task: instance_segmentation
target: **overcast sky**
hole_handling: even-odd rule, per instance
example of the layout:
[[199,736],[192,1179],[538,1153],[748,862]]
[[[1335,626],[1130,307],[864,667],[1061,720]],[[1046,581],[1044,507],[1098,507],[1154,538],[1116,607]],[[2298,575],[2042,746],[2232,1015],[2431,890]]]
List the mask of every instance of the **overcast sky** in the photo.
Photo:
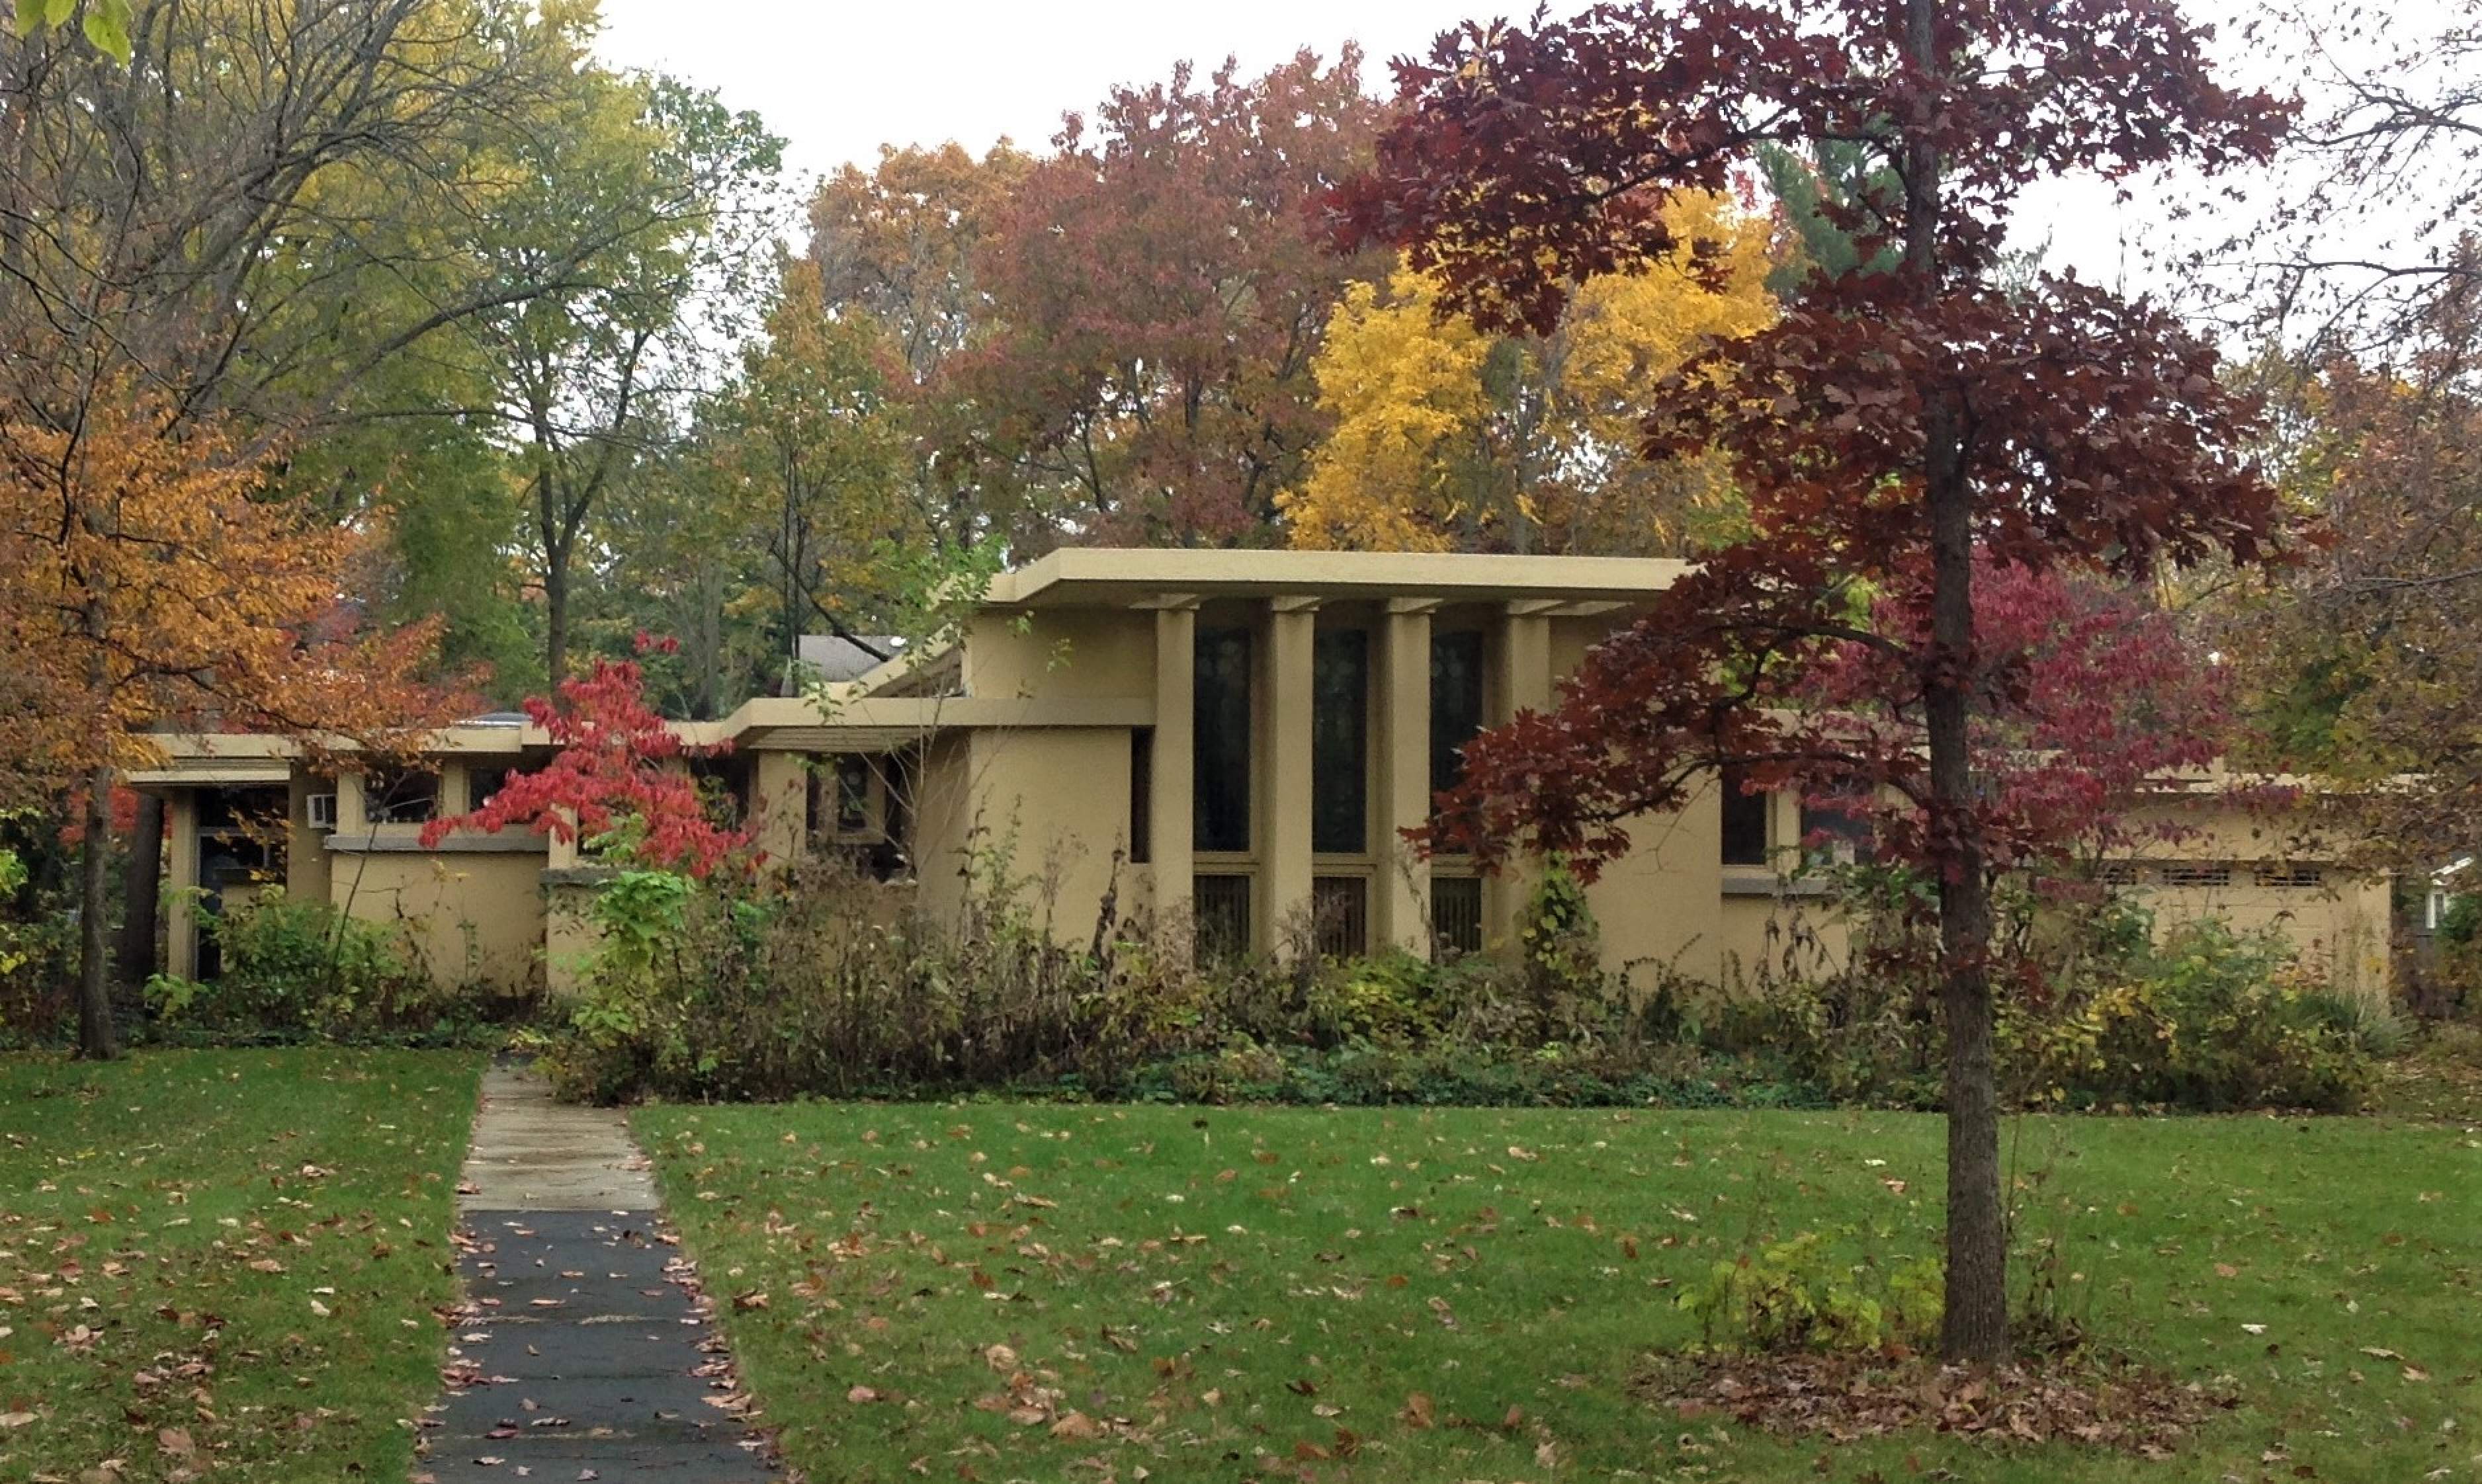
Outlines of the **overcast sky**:
[[[1348,39],[1361,43],[1373,91],[1387,90],[1387,59],[1426,49],[1433,36],[1465,18],[1534,8],[1478,0],[1243,0],[1202,4],[1190,0],[711,0],[703,10],[670,0],[603,0],[602,53],[616,65],[663,70],[720,91],[729,107],[756,110],[788,143],[788,164],[797,174],[821,172],[848,161],[870,162],[883,143],[931,144],[953,139],[978,152],[1004,136],[1039,148],[1056,132],[1064,110],[1090,108],[1113,84],[1159,80],[1182,58],[1207,71],[1228,55],[1261,71],[1307,44],[1330,57]],[[2126,288],[2150,287],[2131,243],[2160,226],[2166,200],[2150,192],[2133,208],[2115,203],[2110,189],[2079,180],[2031,193],[2016,223],[2020,245],[2047,244],[2046,263]],[[2250,0],[2197,0],[2203,9],[2228,13]],[[2413,12],[2430,11],[2438,0],[2405,0]]]

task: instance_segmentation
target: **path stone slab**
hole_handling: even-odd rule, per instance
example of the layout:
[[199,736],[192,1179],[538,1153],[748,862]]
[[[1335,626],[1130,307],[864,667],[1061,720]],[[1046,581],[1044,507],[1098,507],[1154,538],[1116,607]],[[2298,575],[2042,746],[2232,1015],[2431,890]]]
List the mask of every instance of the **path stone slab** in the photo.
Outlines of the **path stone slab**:
[[653,1211],[658,1203],[649,1166],[628,1138],[625,1118],[618,1110],[578,1106],[556,1102],[546,1081],[530,1071],[502,1063],[488,1070],[483,1080],[482,1104],[460,1188],[467,1210],[527,1211],[584,1210]]
[[777,1474],[737,1419],[710,1400],[727,1393],[721,1339],[669,1268],[677,1252],[662,1238],[652,1185],[618,1114],[553,1105],[540,1080],[503,1067],[488,1077],[463,1199],[461,1272],[472,1307],[451,1338],[452,1374],[462,1378],[432,1410],[415,1478],[433,1484],[563,1484],[587,1478],[602,1484],[754,1484]]

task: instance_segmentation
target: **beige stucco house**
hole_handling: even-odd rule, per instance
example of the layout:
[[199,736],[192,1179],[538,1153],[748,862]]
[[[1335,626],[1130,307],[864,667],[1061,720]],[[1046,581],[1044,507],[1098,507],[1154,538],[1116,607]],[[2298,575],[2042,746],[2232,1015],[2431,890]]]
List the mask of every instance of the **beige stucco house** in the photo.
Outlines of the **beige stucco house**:
[[[729,791],[772,860],[837,850],[935,915],[962,910],[976,875],[1020,881],[1069,940],[1085,941],[1102,907],[1189,928],[1210,950],[1476,951],[1505,945],[1528,889],[1521,876],[1485,878],[1459,860],[1418,860],[1402,846],[1474,731],[1552,700],[1555,682],[1683,571],[1675,560],[1524,556],[1065,549],[998,577],[954,644],[900,657],[813,696],[753,698],[722,721],[677,724],[687,740],[731,745],[700,765]],[[169,797],[171,884],[218,898],[276,888],[405,926],[438,976],[515,988],[568,979],[586,941],[575,911],[593,874],[569,849],[535,834],[458,834],[424,849],[421,822],[479,804],[505,775],[549,757],[549,739],[511,715],[446,729],[429,750],[436,771],[314,776],[284,741],[241,735],[166,738],[167,764],[135,779]],[[1786,954],[1840,955],[1843,931],[1796,863],[1820,825],[1792,795],[1748,796],[1717,786],[1677,815],[1640,821],[1633,850],[1590,888],[1610,969],[1729,979]],[[2195,827],[2181,841],[2112,868],[2169,918],[2210,912],[2282,927],[2339,984],[2385,985],[2390,918],[2387,881],[2345,874],[2289,831],[2205,793],[2171,788],[2157,807]],[[168,969],[212,973],[212,948],[179,892],[168,929]]]

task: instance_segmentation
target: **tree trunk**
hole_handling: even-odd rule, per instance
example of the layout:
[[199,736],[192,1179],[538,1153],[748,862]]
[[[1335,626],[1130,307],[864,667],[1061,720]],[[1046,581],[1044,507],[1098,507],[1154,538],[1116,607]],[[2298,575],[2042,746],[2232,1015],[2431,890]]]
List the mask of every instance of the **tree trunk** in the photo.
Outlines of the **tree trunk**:
[[1950,1361],[1995,1362],[2008,1356],[2004,1229],[1994,1046],[1995,1018],[1987,967],[1993,927],[1989,886],[1973,809],[1966,677],[1972,642],[1970,500],[1961,474],[1951,413],[1942,407],[1930,423],[1934,433],[1930,504],[1934,567],[1932,668],[1925,687],[1934,860],[1939,870],[1941,1000],[1947,1043],[1944,1093],[1947,1121],[1947,1259],[1942,1355]]
[[555,690],[566,674],[566,662],[568,643],[568,578],[566,550],[547,547],[543,577],[546,628],[546,688]]
[[138,797],[135,826],[124,867],[122,919],[117,956],[117,980],[124,990],[143,985],[155,971],[165,804],[161,794],[141,794]]
[[110,1059],[119,1054],[110,1001],[111,945],[109,902],[110,797],[114,771],[108,765],[93,768],[89,775],[82,847],[80,891],[81,943],[79,985],[79,1055],[91,1059]]
[[[2000,1184],[1994,1009],[1988,967],[1993,927],[1989,885],[1976,816],[1969,746],[1969,692],[1974,631],[1972,488],[1965,465],[1966,422],[1962,388],[1937,380],[1923,387],[1923,496],[1932,558],[1931,645],[1923,685],[1930,787],[1928,855],[1938,873],[1941,1001],[1947,1042],[1944,1093],[1947,1121],[1946,1264],[1941,1352],[1950,1362],[1997,1362],[2009,1355],[2004,1210]],[[1912,119],[1903,164],[1906,209],[1904,272],[1911,277],[1915,303],[1928,310],[1940,301],[1943,268],[1939,256],[1942,162],[1929,136],[1928,92]],[[1936,41],[1939,0],[1905,0],[1908,58],[1926,81],[1949,70]]]

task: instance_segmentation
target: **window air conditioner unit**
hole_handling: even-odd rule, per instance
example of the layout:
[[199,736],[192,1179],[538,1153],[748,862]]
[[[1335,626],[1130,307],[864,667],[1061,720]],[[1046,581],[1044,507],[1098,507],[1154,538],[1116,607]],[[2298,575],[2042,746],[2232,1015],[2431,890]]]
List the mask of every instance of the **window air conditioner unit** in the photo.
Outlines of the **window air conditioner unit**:
[[337,795],[333,793],[319,793],[305,795],[307,825],[314,830],[332,831],[336,828]]

